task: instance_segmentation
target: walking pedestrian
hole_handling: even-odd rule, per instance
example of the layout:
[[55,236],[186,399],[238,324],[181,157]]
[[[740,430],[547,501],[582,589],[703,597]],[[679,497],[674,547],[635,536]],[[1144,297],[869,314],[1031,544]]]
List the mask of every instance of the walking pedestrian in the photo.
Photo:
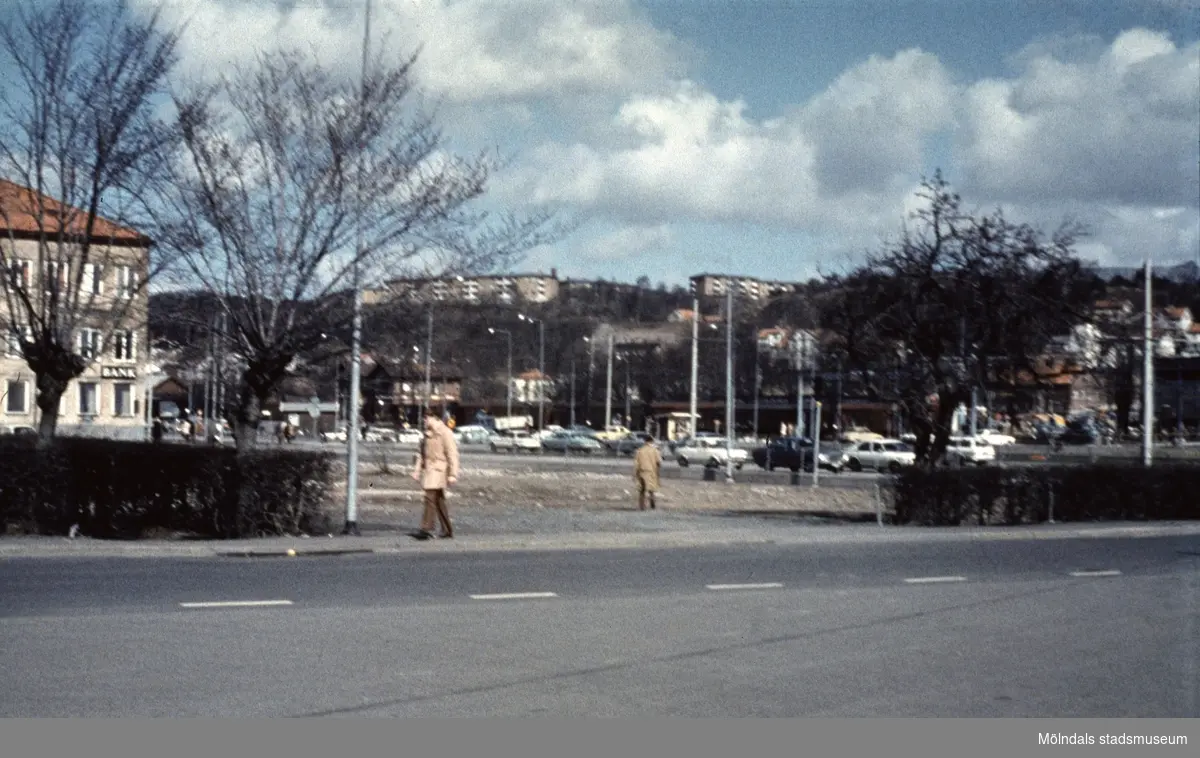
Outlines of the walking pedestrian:
[[419,530],[411,535],[416,539],[425,540],[432,538],[435,521],[440,522],[441,532],[438,536],[444,539],[453,538],[453,526],[448,515],[445,497],[447,488],[455,484],[459,473],[459,453],[453,433],[431,407],[425,410],[425,434],[418,452],[412,477],[421,483],[424,493],[424,512]]
[[639,510],[645,510],[648,495],[650,509],[656,509],[655,494],[659,488],[659,473],[661,465],[661,456],[652,438],[646,437],[634,456],[634,478],[638,488],[638,502]]

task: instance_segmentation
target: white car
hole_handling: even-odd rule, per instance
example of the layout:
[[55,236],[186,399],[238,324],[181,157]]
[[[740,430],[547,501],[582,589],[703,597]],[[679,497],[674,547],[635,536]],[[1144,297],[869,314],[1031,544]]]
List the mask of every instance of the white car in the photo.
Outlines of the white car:
[[724,438],[712,437],[699,437],[688,439],[677,445],[674,452],[677,463],[682,467],[687,467],[694,463],[708,467],[725,468],[731,460],[735,469],[740,470],[750,457],[749,452],[742,448],[734,447],[727,452]]
[[522,430],[514,430],[506,432],[500,432],[491,436],[489,445],[492,452],[498,452],[504,450],[515,452],[526,451],[536,452],[542,448],[539,438]]
[[972,464],[981,466],[987,463],[995,461],[996,455],[995,448],[985,440],[979,438],[961,437],[951,437],[948,441],[945,456],[948,462],[964,465]]
[[467,425],[456,428],[453,433],[459,445],[486,444],[490,441],[492,434],[488,428],[477,425]]
[[377,443],[390,442],[395,442],[397,438],[397,432],[393,429],[382,427],[371,427],[366,430],[364,434],[365,441]]
[[897,439],[881,439],[875,440],[855,442],[846,447],[847,467],[852,471],[862,471],[868,469],[896,473],[905,467],[915,465],[915,452],[905,443]]
[[1011,445],[1016,444],[1016,440],[1013,436],[990,430],[985,430],[977,434],[977,439],[981,439],[994,447],[998,446]]
[[396,441],[398,444],[411,445],[418,445],[422,442],[423,435],[418,429],[402,429],[397,432]]

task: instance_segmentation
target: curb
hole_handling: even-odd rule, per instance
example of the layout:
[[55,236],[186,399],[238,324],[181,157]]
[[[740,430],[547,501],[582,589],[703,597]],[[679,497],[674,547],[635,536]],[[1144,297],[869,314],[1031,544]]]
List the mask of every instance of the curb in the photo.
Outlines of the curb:
[[335,556],[357,554],[371,554],[378,552],[373,548],[335,548],[331,549],[301,550],[292,549],[246,550],[215,551],[216,557],[259,558],[302,557],[314,557]]

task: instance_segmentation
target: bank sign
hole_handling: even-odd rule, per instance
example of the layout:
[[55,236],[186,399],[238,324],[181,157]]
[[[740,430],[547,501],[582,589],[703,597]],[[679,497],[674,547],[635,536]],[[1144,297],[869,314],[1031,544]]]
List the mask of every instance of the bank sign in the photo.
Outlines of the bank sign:
[[137,371],[135,367],[115,366],[103,366],[101,369],[101,377],[104,379],[120,379],[137,380]]

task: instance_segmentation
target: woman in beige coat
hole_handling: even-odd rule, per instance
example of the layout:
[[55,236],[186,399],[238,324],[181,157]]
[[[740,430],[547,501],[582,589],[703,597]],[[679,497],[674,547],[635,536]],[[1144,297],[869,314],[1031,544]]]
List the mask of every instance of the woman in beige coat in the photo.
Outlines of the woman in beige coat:
[[425,436],[420,447],[412,476],[414,480],[420,481],[424,492],[424,511],[420,529],[412,537],[423,540],[430,539],[436,521],[440,522],[442,529],[439,538],[453,538],[453,527],[448,515],[445,498],[445,490],[456,482],[459,472],[459,455],[456,441],[451,430],[443,423],[434,410],[430,408],[425,411]]
[[638,502],[639,510],[645,510],[647,494],[649,498],[649,508],[656,509],[655,494],[659,488],[659,472],[661,464],[661,456],[652,439],[647,437],[642,446],[638,448],[634,460],[634,478],[638,488]]

